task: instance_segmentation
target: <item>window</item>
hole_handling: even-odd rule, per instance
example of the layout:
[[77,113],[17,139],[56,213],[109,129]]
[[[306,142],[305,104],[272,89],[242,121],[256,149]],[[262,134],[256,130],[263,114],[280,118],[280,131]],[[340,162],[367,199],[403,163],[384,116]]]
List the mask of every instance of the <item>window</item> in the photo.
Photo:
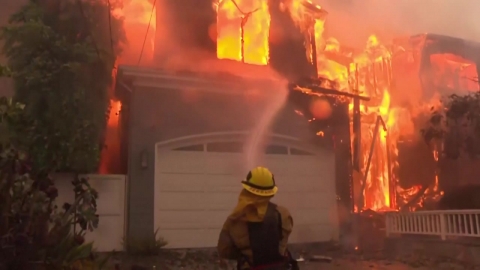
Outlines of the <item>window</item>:
[[290,149],[290,154],[293,155],[307,155],[312,156],[313,154],[299,149],[293,148]]
[[204,146],[203,144],[200,144],[196,145],[192,145],[176,148],[172,150],[176,151],[189,151],[200,152],[204,151]]
[[288,149],[286,146],[276,145],[268,145],[265,150],[265,153],[268,154],[275,154],[284,155],[288,155]]
[[239,153],[243,152],[244,145],[240,142],[217,142],[213,143],[208,143],[207,146],[207,152],[211,152],[230,153]]

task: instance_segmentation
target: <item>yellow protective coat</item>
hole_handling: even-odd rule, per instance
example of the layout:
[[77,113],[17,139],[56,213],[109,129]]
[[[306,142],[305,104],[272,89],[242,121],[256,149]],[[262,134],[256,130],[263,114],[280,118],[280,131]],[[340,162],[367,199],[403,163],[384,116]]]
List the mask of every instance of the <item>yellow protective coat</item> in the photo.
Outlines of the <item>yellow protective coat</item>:
[[[220,233],[217,247],[219,255],[222,259],[235,260],[241,259],[242,255],[247,257],[252,262],[252,252],[249,239],[247,222],[258,222],[262,221],[265,215],[269,200],[273,197],[263,197],[255,195],[243,189],[239,197],[239,201],[232,213],[226,220]],[[277,211],[280,213],[282,222],[282,241],[280,242],[279,249],[280,254],[285,254],[287,248],[288,238],[293,228],[293,220],[289,211],[284,207],[277,205]],[[246,265],[243,269],[249,269]]]

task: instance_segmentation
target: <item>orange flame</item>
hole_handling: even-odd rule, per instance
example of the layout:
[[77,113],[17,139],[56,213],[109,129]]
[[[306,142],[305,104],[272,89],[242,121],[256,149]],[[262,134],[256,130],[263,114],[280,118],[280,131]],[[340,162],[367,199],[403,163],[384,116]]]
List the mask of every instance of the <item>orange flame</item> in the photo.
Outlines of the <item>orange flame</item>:
[[[127,64],[131,65],[147,63],[153,61],[154,42],[156,26],[156,11],[152,0],[124,0],[122,8],[117,9],[112,12],[113,16],[124,18],[124,28],[128,43],[124,49],[121,58],[116,60],[115,69],[120,64]],[[115,86],[112,86],[110,105],[111,108],[106,129],[105,140],[106,147],[102,149],[99,169],[99,173],[105,174],[110,173],[123,173],[120,167],[120,141],[119,118],[122,105],[120,101],[114,98],[113,90]],[[112,71],[113,82],[115,83],[116,69]],[[139,61],[142,50],[143,52],[140,63]],[[146,38],[145,47],[143,43]]]
[[221,0],[213,5],[217,11],[217,57],[220,59],[230,59],[240,61],[251,64],[264,65],[268,64],[269,48],[268,43],[270,20],[270,13],[269,15],[267,0]]
[[[128,43],[124,49],[120,60],[120,64],[136,65],[138,63],[142,49],[143,49],[143,54],[141,59],[141,63],[148,63],[153,60],[154,44],[156,29],[156,9],[153,5],[153,0],[123,0],[123,7],[114,11],[114,15],[124,19],[124,28]],[[144,40],[146,41],[144,46]]]

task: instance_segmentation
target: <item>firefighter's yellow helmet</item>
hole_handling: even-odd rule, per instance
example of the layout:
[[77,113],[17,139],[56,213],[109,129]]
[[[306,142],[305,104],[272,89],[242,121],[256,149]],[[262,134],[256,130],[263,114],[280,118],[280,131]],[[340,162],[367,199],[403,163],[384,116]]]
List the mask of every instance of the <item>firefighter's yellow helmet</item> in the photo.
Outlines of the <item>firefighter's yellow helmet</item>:
[[271,196],[275,195],[278,190],[278,188],[275,183],[274,175],[270,171],[270,170],[264,167],[256,167],[248,173],[246,179],[242,182],[243,188],[252,193],[259,196]]

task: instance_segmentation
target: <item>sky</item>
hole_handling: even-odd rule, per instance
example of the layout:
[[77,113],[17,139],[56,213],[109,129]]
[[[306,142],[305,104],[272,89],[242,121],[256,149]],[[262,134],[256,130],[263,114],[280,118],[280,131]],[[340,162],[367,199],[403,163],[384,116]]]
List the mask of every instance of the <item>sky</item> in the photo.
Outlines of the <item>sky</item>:
[[348,46],[357,46],[365,43],[368,36],[373,33],[378,35],[382,39],[386,41],[396,36],[413,35],[427,32],[452,36],[471,40],[480,41],[480,0],[313,0],[329,12],[326,24],[328,36],[336,37],[342,43]]

